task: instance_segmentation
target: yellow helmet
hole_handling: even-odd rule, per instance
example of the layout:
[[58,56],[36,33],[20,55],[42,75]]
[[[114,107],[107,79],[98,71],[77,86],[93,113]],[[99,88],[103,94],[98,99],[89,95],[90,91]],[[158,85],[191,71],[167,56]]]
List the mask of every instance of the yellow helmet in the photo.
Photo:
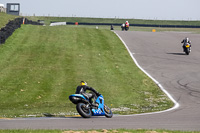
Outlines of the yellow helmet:
[[88,84],[84,81],[81,81],[80,84],[82,86],[86,85]]

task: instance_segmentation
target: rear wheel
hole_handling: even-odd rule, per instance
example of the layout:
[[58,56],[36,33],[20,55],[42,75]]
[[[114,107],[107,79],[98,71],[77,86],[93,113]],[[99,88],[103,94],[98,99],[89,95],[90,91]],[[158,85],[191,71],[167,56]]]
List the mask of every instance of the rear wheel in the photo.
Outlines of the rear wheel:
[[91,111],[89,107],[86,107],[88,106],[84,103],[78,103],[76,107],[77,110],[80,115],[84,118],[90,118],[92,114],[91,115]]
[[104,104],[105,117],[106,116],[108,118],[112,118],[113,114],[111,110],[108,106]]

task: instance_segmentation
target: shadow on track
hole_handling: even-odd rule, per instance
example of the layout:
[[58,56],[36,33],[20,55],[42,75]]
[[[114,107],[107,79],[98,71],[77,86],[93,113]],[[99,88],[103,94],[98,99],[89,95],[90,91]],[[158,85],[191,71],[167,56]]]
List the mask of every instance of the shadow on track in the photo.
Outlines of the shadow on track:
[[166,54],[177,55],[187,55],[184,53],[168,53]]

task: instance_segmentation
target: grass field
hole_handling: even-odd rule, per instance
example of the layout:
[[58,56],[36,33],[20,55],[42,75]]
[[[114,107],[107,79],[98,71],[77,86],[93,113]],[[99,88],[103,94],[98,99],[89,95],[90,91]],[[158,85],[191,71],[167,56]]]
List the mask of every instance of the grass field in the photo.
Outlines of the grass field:
[[12,20],[16,18],[17,17],[19,16],[9,15],[5,13],[0,12],[0,29],[6,25],[9,21],[10,20]]
[[[157,111],[166,109],[171,107],[174,105],[153,82],[137,68],[123,45],[114,33],[109,30],[99,29],[73,27],[61,26],[57,27],[24,25],[20,29],[16,30],[14,34],[8,39],[4,45],[0,46],[0,73],[1,77],[0,82],[0,108],[1,106],[0,117],[25,117],[29,115],[42,116],[42,114],[47,112],[52,114],[61,115],[72,115],[76,113],[74,105],[68,100],[68,96],[74,93],[76,87],[81,80],[85,80],[93,87],[103,94],[107,105],[113,108],[114,113],[126,114],[130,114]],[[124,108],[128,108],[125,112]]]

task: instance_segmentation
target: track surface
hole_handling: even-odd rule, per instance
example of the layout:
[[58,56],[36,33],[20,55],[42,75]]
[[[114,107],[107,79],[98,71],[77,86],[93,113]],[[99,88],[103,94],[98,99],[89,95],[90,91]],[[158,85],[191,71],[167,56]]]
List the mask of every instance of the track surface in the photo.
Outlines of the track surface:
[[[151,33],[153,32],[139,32],[131,31],[127,32],[117,31],[117,33],[123,39],[141,67],[146,71],[154,78],[161,83],[161,84],[171,95],[180,105],[180,107],[174,110],[169,111],[162,113],[143,115],[115,116],[110,119],[102,117],[95,117],[88,119],[84,119],[79,117],[63,118],[31,118],[25,119],[21,118],[17,119],[7,120],[0,119],[0,129],[22,129],[26,128],[31,129],[114,129],[118,128],[137,129],[143,128],[144,129],[158,129],[181,130],[193,130],[200,131],[200,35],[198,34],[169,32]],[[186,36],[190,38],[192,42],[192,51],[189,56],[185,55],[182,51],[182,44],[180,43]]]

